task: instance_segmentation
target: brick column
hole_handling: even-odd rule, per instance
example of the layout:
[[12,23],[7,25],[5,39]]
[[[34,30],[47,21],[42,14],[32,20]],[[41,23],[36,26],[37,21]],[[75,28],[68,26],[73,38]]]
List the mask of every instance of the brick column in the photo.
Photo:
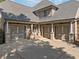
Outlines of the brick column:
[[52,23],[51,26],[51,40],[52,40],[56,39],[54,37],[54,28]]

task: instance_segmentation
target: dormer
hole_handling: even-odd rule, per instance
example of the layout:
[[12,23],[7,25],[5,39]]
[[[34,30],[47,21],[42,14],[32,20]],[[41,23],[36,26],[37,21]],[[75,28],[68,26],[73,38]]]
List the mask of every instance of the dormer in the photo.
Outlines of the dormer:
[[59,9],[51,2],[47,0],[44,0],[42,1],[35,6],[33,10],[33,13],[40,18],[44,17],[53,16],[54,12]]

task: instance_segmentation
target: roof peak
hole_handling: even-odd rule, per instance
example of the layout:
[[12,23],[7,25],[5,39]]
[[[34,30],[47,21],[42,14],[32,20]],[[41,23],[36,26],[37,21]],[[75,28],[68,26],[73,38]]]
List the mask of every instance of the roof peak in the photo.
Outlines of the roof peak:
[[72,1],[79,1],[77,0],[69,0]]
[[34,11],[47,7],[51,5],[55,7],[56,7],[56,5],[50,1],[48,0],[42,0],[42,1],[38,3],[38,4],[33,7],[33,11]]
[[10,0],[5,0],[8,1],[12,1]]

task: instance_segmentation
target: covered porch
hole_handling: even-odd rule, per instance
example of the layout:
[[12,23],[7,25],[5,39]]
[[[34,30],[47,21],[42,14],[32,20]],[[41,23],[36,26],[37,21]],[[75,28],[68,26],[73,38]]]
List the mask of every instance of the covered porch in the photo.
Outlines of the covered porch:
[[21,40],[20,39],[22,40],[25,39],[38,39],[45,38],[51,40],[49,39],[54,40],[59,40],[72,41],[73,42],[75,40],[79,40],[77,39],[78,37],[76,36],[79,36],[75,34],[77,34],[77,21],[74,21],[73,19],[71,20],[64,20],[60,21],[46,22],[37,23],[31,22],[22,22],[8,21],[4,24],[6,25],[5,28],[5,32],[6,42],[8,41],[12,41],[12,42],[17,40]]
[[39,23],[41,24],[40,30],[41,28],[41,35],[45,38],[53,40],[61,40],[69,42],[74,42],[78,39],[77,35],[78,37],[77,32],[77,23],[76,19],[63,19],[65,20],[61,20],[51,21]]

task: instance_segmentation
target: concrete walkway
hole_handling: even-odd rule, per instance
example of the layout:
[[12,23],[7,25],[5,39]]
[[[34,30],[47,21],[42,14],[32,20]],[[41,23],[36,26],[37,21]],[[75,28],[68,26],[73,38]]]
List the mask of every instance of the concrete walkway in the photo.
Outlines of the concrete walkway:
[[74,57],[74,59],[79,59],[79,47],[73,44],[70,44],[61,40],[51,40],[50,42],[54,49],[55,48],[63,48],[63,51],[70,55]]

